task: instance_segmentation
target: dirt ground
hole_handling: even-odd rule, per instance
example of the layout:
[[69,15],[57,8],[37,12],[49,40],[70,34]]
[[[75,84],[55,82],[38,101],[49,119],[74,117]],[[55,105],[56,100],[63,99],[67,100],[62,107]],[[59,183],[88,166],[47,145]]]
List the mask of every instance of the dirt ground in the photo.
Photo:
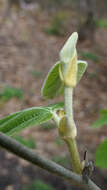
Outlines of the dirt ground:
[[[45,105],[56,102],[63,99],[63,97],[50,101],[44,101],[41,96],[40,91],[43,81],[49,69],[59,58],[59,52],[65,41],[72,32],[77,29],[72,27],[70,33],[65,37],[50,36],[44,32],[44,28],[48,21],[47,16],[44,12],[40,13],[30,14],[23,14],[18,18],[16,18],[15,22],[10,19],[9,18],[1,29],[0,34],[0,90],[7,84],[22,90],[24,96],[23,100],[18,100],[17,98],[13,98],[4,104],[0,103],[0,118],[6,115],[29,107]],[[97,119],[99,110],[103,108],[107,108],[107,63],[107,29],[97,29],[95,39],[96,37],[96,42],[90,45],[88,42],[78,43],[77,50],[93,52],[99,56],[99,62],[88,61],[88,68],[83,78],[75,91],[74,98],[74,102],[75,118],[78,129],[78,136],[77,141],[80,153],[82,158],[85,149],[88,149],[90,159],[94,160],[96,147],[102,141],[107,137],[107,131],[106,127],[96,130],[91,128],[92,123]],[[42,171],[35,167],[35,168],[21,159],[18,159],[14,156],[1,150],[0,155],[0,190],[22,190],[25,183],[29,183],[36,178],[42,178],[47,181],[51,182],[56,189],[67,190],[71,189],[70,185],[60,179]],[[50,158],[55,155],[64,155],[68,154],[65,146],[58,146],[53,142],[58,135],[56,128],[45,132],[38,127],[32,127],[21,132],[21,134],[27,137],[33,137],[37,144],[36,151],[40,154]],[[97,168],[94,173],[93,177],[97,184],[105,190],[107,189],[105,171],[100,170]],[[31,74],[33,71],[40,72],[40,76]]]

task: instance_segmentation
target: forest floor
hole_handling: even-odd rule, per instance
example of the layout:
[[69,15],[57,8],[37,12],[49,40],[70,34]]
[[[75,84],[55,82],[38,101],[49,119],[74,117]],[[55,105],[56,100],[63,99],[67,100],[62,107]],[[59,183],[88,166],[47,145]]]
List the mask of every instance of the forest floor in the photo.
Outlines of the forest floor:
[[[44,32],[44,29],[48,22],[47,16],[44,12],[41,14],[39,13],[35,14],[31,17],[25,14],[17,18],[15,22],[10,19],[4,25],[0,32],[0,92],[7,85],[20,89],[23,93],[23,99],[21,100],[15,97],[5,102],[0,99],[0,118],[13,112],[15,112],[29,107],[45,105],[59,101],[63,101],[63,97],[61,97],[51,101],[46,101],[42,99],[40,92],[43,81],[50,68],[59,58],[59,51],[68,37],[76,28],[72,28],[69,34],[64,37],[60,37],[49,35]],[[100,29],[102,28],[96,30],[95,41],[92,45],[86,42],[78,43],[77,50],[84,52],[91,52],[98,56],[98,62],[88,60],[88,68],[82,80],[75,90],[74,99],[74,112],[76,122],[78,129],[78,136],[77,141],[80,153],[82,158],[85,150],[87,149],[89,153],[89,159],[94,160],[96,148],[100,142],[102,142],[107,136],[107,129],[103,127],[99,129],[94,129],[91,127],[93,123],[98,117],[99,110],[107,108],[107,57],[107,29]],[[4,151],[1,151],[0,156],[0,190],[23,190],[23,185],[41,177],[43,173],[43,179],[52,183],[55,189],[67,190],[71,188],[71,186],[67,184],[60,179],[61,183],[58,183],[59,179],[41,171],[35,167],[35,168],[24,161]],[[68,153],[66,147],[63,145],[58,146],[55,142],[58,135],[56,128],[52,128],[51,130],[44,129],[44,130],[38,127],[32,127],[21,132],[21,135],[28,138],[31,137],[35,140],[37,146],[36,150],[40,155],[44,155],[50,159],[56,155],[67,157]],[[96,169],[96,173],[93,177],[98,184],[102,185],[103,189],[106,190],[107,188],[105,172],[98,169]],[[82,58],[80,54],[79,58]]]

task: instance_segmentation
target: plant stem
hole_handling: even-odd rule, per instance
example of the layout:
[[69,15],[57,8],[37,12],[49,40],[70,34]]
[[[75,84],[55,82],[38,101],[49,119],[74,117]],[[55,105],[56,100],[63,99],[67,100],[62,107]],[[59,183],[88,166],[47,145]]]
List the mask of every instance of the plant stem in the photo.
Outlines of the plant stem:
[[65,110],[67,121],[67,126],[66,126],[69,131],[71,137],[72,135],[72,138],[75,138],[77,134],[77,131],[75,123],[73,117],[73,88],[69,87],[66,87],[65,85],[64,92],[64,96],[65,106]]
[[65,141],[68,147],[71,158],[72,162],[71,160],[72,164],[72,167],[73,171],[74,171],[79,174],[83,173],[82,172],[82,167],[80,161],[79,155],[77,147],[76,140],[75,139],[67,138],[66,137]]
[[67,129],[69,132],[65,134],[68,134],[65,139],[64,139],[68,147],[70,154],[72,162],[72,167],[73,171],[74,171],[79,174],[81,174],[82,170],[82,166],[81,165],[79,153],[77,148],[76,139],[75,140],[77,133],[77,131],[75,123],[73,117],[73,89],[70,87],[66,87],[65,85],[65,92],[64,96],[65,100],[65,110],[67,121],[66,131]]
[[81,187],[86,190],[102,190],[99,187],[90,180],[89,180],[88,184],[84,183],[81,176],[80,176],[73,172],[68,170],[61,166],[57,164],[52,161],[47,159],[42,156],[37,155],[37,153],[33,151],[21,144],[15,140],[0,132],[0,147],[5,148],[7,150],[31,163],[40,167],[41,168],[46,170],[52,173],[65,178],[66,179],[67,179],[77,186],[77,185]]

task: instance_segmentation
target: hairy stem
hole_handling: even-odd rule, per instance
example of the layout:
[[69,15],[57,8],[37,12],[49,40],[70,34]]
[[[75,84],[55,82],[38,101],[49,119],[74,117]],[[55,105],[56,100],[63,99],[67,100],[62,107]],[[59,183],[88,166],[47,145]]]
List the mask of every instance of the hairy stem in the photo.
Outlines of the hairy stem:
[[77,131],[76,127],[73,117],[73,89],[70,87],[66,87],[65,85],[65,95],[64,93],[65,101],[65,111],[67,120],[67,124],[66,128],[68,128],[65,130],[68,130],[68,136],[66,136],[65,141],[68,147],[70,154],[72,162],[72,167],[73,171],[74,171],[79,174],[81,174],[82,170],[82,168],[79,155],[77,147],[76,141],[75,137],[76,139]]
[[68,147],[70,155],[72,162],[71,160],[72,164],[72,167],[73,171],[74,171],[79,174],[83,173],[82,172],[82,167],[80,161],[80,159],[77,147],[76,140],[75,139],[67,138],[66,137],[65,141]]
[[40,167],[52,173],[65,178],[66,179],[70,180],[72,183],[77,185],[81,187],[86,190],[102,190],[99,187],[90,180],[89,180],[88,184],[85,184],[82,179],[82,177],[78,175],[73,172],[68,170],[61,166],[45,158],[42,157],[44,156],[39,156],[34,152],[28,148],[26,148],[26,147],[15,140],[0,132],[0,146],[3,148],[8,150],[9,151],[31,163]]
[[70,135],[71,136],[73,137],[71,138],[75,138],[77,134],[77,131],[73,116],[73,89],[71,87],[67,87],[65,86],[64,92],[65,106],[65,110],[67,121],[67,127],[69,131]]

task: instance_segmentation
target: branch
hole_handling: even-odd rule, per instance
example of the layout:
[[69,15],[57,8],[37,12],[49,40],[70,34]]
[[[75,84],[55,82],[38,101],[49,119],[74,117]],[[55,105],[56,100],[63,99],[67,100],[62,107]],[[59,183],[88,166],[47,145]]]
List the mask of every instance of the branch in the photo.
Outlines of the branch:
[[86,190],[102,190],[99,187],[90,180],[89,180],[88,184],[85,184],[82,179],[82,177],[57,164],[52,161],[42,157],[43,156],[38,156],[35,152],[27,148],[26,147],[15,140],[0,132],[0,146],[5,149],[6,149],[12,153],[18,156],[35,165],[39,166],[39,167],[48,171],[52,173],[62,177],[70,181],[74,184],[78,185]]

